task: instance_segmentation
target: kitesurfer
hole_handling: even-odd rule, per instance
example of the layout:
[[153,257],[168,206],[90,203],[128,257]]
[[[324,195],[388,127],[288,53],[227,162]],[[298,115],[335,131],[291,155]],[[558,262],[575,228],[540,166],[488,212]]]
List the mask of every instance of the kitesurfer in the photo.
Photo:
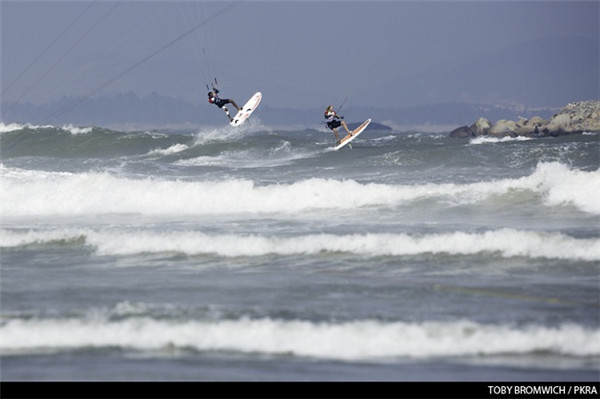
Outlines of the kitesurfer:
[[346,124],[342,119],[343,117],[338,116],[333,107],[333,105],[329,105],[324,112],[324,116],[326,120],[326,124],[328,128],[332,130],[335,136],[337,144],[339,142],[339,138],[337,130],[338,126],[343,126],[345,130],[346,130],[348,134],[353,134],[349,129]]
[[230,121],[234,119],[230,116],[228,108],[224,105],[228,104],[232,104],[239,112],[240,109],[238,105],[236,104],[234,100],[228,99],[222,99],[218,97],[219,90],[213,86],[211,91],[208,92],[208,99],[209,103],[214,104],[218,107],[224,110]]

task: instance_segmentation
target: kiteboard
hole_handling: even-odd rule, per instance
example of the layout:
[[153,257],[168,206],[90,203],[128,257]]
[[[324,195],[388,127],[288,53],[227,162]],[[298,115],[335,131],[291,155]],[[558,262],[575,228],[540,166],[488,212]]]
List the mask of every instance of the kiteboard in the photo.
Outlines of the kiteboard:
[[362,133],[367,127],[370,123],[372,119],[368,119],[360,125],[350,133],[348,134],[343,138],[342,138],[336,147],[334,147],[334,150],[338,150],[348,144]]
[[258,106],[261,101],[262,97],[261,92],[257,92],[251,97],[237,113],[233,119],[230,123],[231,126],[240,126],[252,113]]

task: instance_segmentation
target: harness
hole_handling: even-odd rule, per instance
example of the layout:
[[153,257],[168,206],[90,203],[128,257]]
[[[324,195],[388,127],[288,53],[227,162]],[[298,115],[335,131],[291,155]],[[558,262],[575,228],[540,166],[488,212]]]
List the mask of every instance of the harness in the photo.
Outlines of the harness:
[[337,117],[335,111],[325,111],[324,116],[326,120],[326,122],[330,122],[334,121]]
[[215,92],[214,96],[209,96],[208,99],[209,103],[213,104],[216,103],[217,103],[221,100]]

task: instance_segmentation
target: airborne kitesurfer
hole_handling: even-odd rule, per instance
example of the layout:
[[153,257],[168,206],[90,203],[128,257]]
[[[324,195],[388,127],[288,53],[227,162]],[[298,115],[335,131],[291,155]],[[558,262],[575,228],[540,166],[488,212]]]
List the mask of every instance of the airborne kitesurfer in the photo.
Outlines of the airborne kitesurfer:
[[208,99],[209,103],[214,104],[218,107],[224,110],[230,121],[234,119],[230,116],[228,108],[224,105],[228,104],[232,104],[239,112],[240,109],[238,105],[236,104],[234,100],[228,99],[221,99],[218,95],[219,91],[213,84],[212,90],[208,92]]
[[343,126],[347,133],[349,134],[353,133],[349,129],[346,124],[342,119],[343,117],[338,116],[333,107],[333,105],[329,105],[324,112],[324,116],[326,120],[326,124],[328,128],[332,130],[335,136],[337,142],[339,145],[339,138],[337,130],[338,126]]

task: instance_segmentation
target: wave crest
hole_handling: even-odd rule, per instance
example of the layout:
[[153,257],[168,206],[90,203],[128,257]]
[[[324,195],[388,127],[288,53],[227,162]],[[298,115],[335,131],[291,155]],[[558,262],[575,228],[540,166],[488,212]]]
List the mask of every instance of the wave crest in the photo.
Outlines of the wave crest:
[[187,181],[156,178],[136,179],[114,176],[108,173],[67,173],[31,171],[1,166],[3,216],[80,215],[115,213],[161,215],[183,215],[265,213],[293,214],[307,210],[330,209],[346,210],[369,206],[390,207],[427,199],[455,204],[472,204],[494,196],[509,195],[516,191],[531,192],[542,196],[546,206],[571,205],[586,213],[600,214],[600,171],[587,171],[575,170],[559,163],[540,163],[532,174],[521,178],[462,184],[437,184],[433,183],[409,185],[368,183],[364,184],[351,180],[312,178],[289,184],[256,185],[252,180],[232,179],[220,181]]
[[7,248],[27,245],[65,243],[83,243],[94,247],[99,255],[128,255],[169,252],[180,253],[192,256],[204,254],[211,254],[225,257],[277,255],[317,255],[323,252],[345,252],[367,257],[380,256],[409,256],[429,253],[434,254],[473,255],[481,253],[495,253],[503,257],[518,257],[594,261],[600,261],[600,238],[577,239],[560,233],[547,233],[506,229],[477,233],[455,232],[423,235],[370,233],[366,234],[310,234],[293,237],[273,237],[261,235],[235,235],[231,234],[211,235],[196,231],[170,232],[160,232],[137,230],[107,230],[71,229],[43,231],[0,230],[3,247]]
[[267,318],[255,319],[249,318],[213,320],[161,320],[140,316],[112,320],[97,314],[92,317],[56,319],[16,319],[4,321],[0,329],[4,354],[53,350],[75,350],[81,348],[114,347],[137,350],[158,350],[176,347],[202,351],[233,351],[248,353],[280,354],[347,361],[368,360],[383,361],[400,357],[425,358],[448,356],[473,356],[507,354],[525,354],[541,352],[583,357],[600,355],[600,331],[569,324],[553,328],[533,325],[519,328],[503,325],[485,325],[470,321],[409,323],[366,320],[343,322],[315,322],[303,320],[284,320]]

